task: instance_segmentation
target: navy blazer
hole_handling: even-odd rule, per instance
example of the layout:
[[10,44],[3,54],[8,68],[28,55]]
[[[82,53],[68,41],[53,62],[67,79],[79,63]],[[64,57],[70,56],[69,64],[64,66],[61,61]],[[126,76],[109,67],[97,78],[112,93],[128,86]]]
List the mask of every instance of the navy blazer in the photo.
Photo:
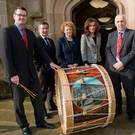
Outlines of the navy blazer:
[[[54,63],[57,63],[56,56],[56,50],[55,45],[52,39],[50,38],[48,38],[50,45],[51,46],[47,46],[44,40],[41,36],[38,36],[37,39],[38,45],[42,46],[44,52],[48,54],[48,55],[52,60]],[[40,58],[38,62],[40,62],[38,63],[43,65],[44,64],[42,60],[41,62]]]
[[73,38],[73,40],[70,46],[66,38],[64,37],[62,37],[58,39],[56,47],[56,54],[58,63],[61,67],[66,68],[68,64],[75,64],[75,63],[79,65],[81,65],[82,62],[80,48],[80,44],[79,40],[76,39],[78,38]]

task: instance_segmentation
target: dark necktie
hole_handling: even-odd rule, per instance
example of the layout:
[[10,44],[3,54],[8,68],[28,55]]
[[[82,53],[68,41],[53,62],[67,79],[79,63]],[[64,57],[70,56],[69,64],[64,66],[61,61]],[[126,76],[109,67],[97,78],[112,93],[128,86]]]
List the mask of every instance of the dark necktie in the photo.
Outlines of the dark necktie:
[[46,36],[44,39],[44,40],[47,46],[50,47],[51,47],[49,40]]
[[120,60],[120,52],[122,41],[122,32],[119,32],[119,35],[117,43],[117,55]]
[[22,31],[22,37],[24,41],[26,49],[27,47],[28,49],[28,42],[27,35],[25,29],[20,30]]

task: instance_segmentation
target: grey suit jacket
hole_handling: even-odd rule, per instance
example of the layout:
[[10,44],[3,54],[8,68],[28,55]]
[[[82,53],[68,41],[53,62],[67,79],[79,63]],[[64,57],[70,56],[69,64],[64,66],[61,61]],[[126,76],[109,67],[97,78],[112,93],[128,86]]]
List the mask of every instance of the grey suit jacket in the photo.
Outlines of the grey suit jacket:
[[[135,69],[135,31],[130,29],[126,29],[124,33],[123,40],[122,38],[122,43],[120,51],[120,56],[121,60],[124,65],[125,69],[123,70],[130,70],[134,71]],[[107,45],[106,46],[106,65],[107,69],[110,69],[108,70],[114,71],[113,64],[114,64],[118,61],[116,61],[117,51],[117,43],[118,33],[117,31],[113,31],[115,32],[110,33],[108,37]]]
[[87,61],[89,63],[96,63],[101,61],[100,49],[101,45],[101,36],[99,33],[96,37],[96,43],[97,41],[96,45],[92,37],[88,36],[85,35],[87,34],[83,34],[81,37],[81,51],[82,59],[83,61]]

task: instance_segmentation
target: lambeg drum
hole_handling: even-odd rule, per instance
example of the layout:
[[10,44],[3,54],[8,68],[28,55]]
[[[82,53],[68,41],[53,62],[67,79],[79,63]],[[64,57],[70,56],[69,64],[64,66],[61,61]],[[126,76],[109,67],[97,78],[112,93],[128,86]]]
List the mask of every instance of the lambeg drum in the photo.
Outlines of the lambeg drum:
[[57,73],[58,73],[58,77],[56,85],[57,86],[56,91],[56,98],[61,125],[64,134],[66,134],[78,132],[83,131],[88,129],[92,129],[98,127],[102,127],[106,126],[110,123],[112,123],[115,115],[115,97],[113,87],[110,79],[108,74],[105,69],[101,66],[94,64],[90,65],[92,66],[86,67],[71,68],[63,69],[59,69]]

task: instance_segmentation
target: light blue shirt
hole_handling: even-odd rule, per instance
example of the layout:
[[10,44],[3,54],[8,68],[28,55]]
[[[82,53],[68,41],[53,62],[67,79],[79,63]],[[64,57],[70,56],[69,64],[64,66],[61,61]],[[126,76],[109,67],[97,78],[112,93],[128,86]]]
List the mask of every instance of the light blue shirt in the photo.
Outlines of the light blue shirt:
[[[49,46],[50,46],[50,43],[48,39],[48,36],[44,37],[41,35],[40,35],[43,39],[46,45]],[[45,40],[45,38],[46,38],[46,39]]]
[[118,31],[118,38],[120,34],[121,33],[122,33],[122,37],[123,39],[124,35],[126,29],[122,30],[124,31]]
[[16,23],[15,25],[20,33],[21,35],[22,36],[23,36],[22,29],[23,28],[19,27]]

